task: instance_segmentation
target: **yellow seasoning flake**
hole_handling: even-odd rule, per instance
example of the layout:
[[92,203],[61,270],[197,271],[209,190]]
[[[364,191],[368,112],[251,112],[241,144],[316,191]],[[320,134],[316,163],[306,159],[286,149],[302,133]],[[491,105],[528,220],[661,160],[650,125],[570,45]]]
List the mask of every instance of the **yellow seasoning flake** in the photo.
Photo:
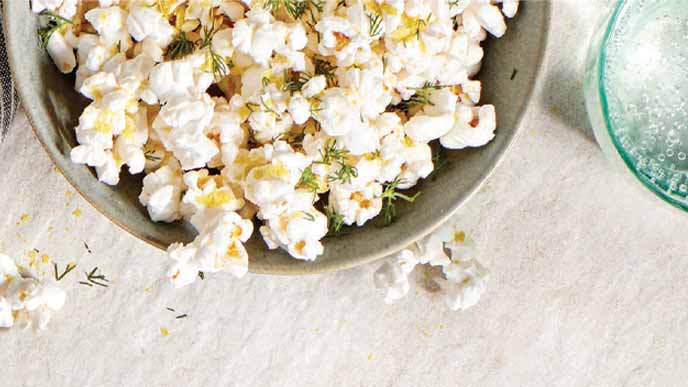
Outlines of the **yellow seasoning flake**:
[[48,263],[50,261],[50,257],[46,254],[43,254],[41,257],[41,261],[44,263]]
[[68,198],[71,198],[74,194],[74,192],[70,190],[69,190],[65,192],[65,196]]
[[228,203],[233,199],[233,195],[229,191],[225,190],[214,190],[206,195],[202,195],[196,198],[196,202],[201,205],[207,208],[218,208]]
[[161,327],[160,329],[160,333],[163,337],[167,337],[169,334],[169,333],[168,329],[164,328]]
[[23,213],[25,214],[22,214],[20,218],[21,222],[27,222],[30,218],[30,217],[27,213]]
[[461,243],[463,243],[465,240],[465,235],[464,231],[455,231],[453,236],[454,242]]
[[105,134],[109,134],[111,132],[113,123],[116,119],[116,114],[110,111],[105,110],[100,112],[97,117],[93,128],[96,132]]
[[76,209],[72,212],[72,215],[76,217],[80,217],[82,213],[80,209],[78,208]]
[[28,257],[33,260],[37,258],[37,252],[34,250],[30,250],[27,254]]
[[371,361],[374,359],[374,356],[371,352],[368,356],[368,360]]
[[261,180],[264,179],[281,179],[285,178],[289,176],[289,170],[281,163],[275,163],[262,167],[256,168],[254,174],[255,179]]

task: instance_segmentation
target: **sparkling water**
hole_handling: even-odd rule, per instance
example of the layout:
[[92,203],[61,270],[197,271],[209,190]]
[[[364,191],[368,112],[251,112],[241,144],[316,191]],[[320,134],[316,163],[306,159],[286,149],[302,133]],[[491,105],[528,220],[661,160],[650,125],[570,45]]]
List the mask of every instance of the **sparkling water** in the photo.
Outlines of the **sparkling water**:
[[650,188],[683,206],[688,205],[688,0],[628,0],[618,10],[617,20],[603,49],[606,61],[602,69],[601,84],[604,89],[611,136],[626,161]]

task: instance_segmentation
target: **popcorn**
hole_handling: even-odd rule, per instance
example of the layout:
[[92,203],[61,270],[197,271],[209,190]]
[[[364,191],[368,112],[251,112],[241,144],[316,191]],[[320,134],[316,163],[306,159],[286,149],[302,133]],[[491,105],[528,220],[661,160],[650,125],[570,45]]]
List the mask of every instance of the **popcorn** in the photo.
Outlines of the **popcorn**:
[[304,85],[301,90],[302,95],[306,98],[311,98],[321,93],[327,86],[327,82],[325,76],[321,75],[317,75],[310,78]]
[[131,9],[126,21],[126,26],[129,33],[136,41],[142,41],[147,39],[162,48],[166,48],[171,41],[174,33],[174,29],[169,23],[167,19],[154,8],[137,6]]
[[206,62],[206,56],[203,54],[194,54],[182,59],[157,64],[151,72],[149,77],[150,89],[157,97],[162,102],[166,102],[174,97],[179,97],[196,98],[203,93],[213,83],[213,75],[207,72],[202,71],[201,68]]
[[476,304],[486,289],[486,284],[489,279],[489,275],[486,269],[478,262],[474,260],[465,262],[461,261],[452,263],[444,268],[445,272],[449,281],[445,298],[446,305],[453,311],[461,310],[465,310]]
[[331,136],[338,136],[345,135],[351,128],[360,123],[360,116],[357,110],[348,98],[344,90],[340,88],[329,88],[323,92],[320,98],[319,110],[314,118],[321,124],[323,132]]
[[156,222],[173,222],[182,218],[181,209],[181,195],[185,188],[182,178],[180,169],[175,169],[168,165],[165,165],[153,172],[146,175],[143,181],[143,189],[139,196],[139,200],[147,209],[152,220]]
[[462,149],[468,147],[476,147],[485,145],[494,138],[494,132],[496,128],[496,116],[494,106],[490,105],[485,105],[478,108],[460,105],[458,105],[456,114],[455,125],[450,131],[441,137],[440,141],[443,146],[450,149]]
[[184,174],[183,180],[187,190],[183,197],[182,202],[192,208],[194,208],[195,213],[190,220],[193,226],[199,231],[203,229],[206,223],[220,213],[236,211],[240,209],[244,206],[244,201],[241,197],[237,197],[231,187],[226,185],[224,179],[221,175],[209,175],[208,169],[202,169],[199,171],[191,171]]
[[32,326],[41,330],[46,327],[51,318],[52,312],[61,310],[66,300],[66,295],[64,291],[53,285],[40,283],[33,275],[15,264],[14,260],[0,253],[0,328],[10,328],[16,325],[25,328]]
[[108,44],[114,44],[121,43],[121,49],[126,50],[130,45],[130,38],[125,25],[128,15],[126,11],[117,6],[102,8],[94,8],[88,11],[85,15],[86,20],[90,23],[97,32],[101,39]]
[[72,46],[66,41],[64,36],[59,31],[55,31],[50,37],[46,48],[49,55],[60,71],[65,74],[71,73],[76,66],[76,60]]
[[[456,222],[450,221],[439,229],[405,249],[379,267],[374,276],[376,287],[386,290],[385,303],[393,303],[402,298],[408,293],[410,286],[408,280],[408,276],[417,265],[426,264],[441,267],[446,280],[441,280],[445,303],[452,311],[465,310],[477,303],[486,286],[489,277],[488,272],[478,261],[473,258],[474,250],[474,245],[464,232],[459,229]],[[445,248],[452,250],[451,259],[446,255]]]
[[404,125],[404,129],[407,135],[415,141],[427,143],[444,135],[454,126],[454,113],[456,106],[457,96],[453,94],[445,88],[437,90],[433,90],[428,94],[429,105],[424,106],[422,112],[415,115]]
[[[384,186],[403,190],[414,186],[434,170],[431,141],[453,149],[484,145],[493,138],[496,125],[494,106],[479,106],[482,84],[471,78],[480,68],[484,52],[480,45],[489,33],[501,37],[506,27],[503,16],[514,17],[519,0],[461,0],[457,2],[414,0],[325,2],[316,10],[304,2],[267,5],[256,0],[100,0],[86,3],[75,0],[32,0],[35,13],[47,9],[74,20],[54,32],[46,49],[61,72],[76,71],[75,89],[92,102],[83,111],[75,131],[78,144],[69,154],[74,162],[94,167],[100,182],[117,185],[124,165],[131,174],[146,172],[139,199],[155,222],[189,221],[200,234],[192,243],[171,245],[169,255],[176,263],[169,275],[177,287],[192,282],[199,271],[230,271],[243,276],[249,260],[242,244],[251,232],[227,237],[227,230],[255,216],[263,222],[260,232],[271,249],[281,248],[297,259],[313,260],[324,251],[321,240],[328,231],[328,223],[360,226],[382,212]],[[468,262],[472,253],[470,238],[460,241],[445,230],[418,241],[395,265],[412,262],[449,268],[453,261]],[[389,301],[406,293],[409,281],[390,265],[380,279],[390,290]],[[328,217],[313,206],[321,199],[327,201]],[[293,17],[302,5],[306,8],[303,17]],[[480,274],[475,270],[475,288],[479,289]]]
[[268,219],[265,225],[260,227],[260,231],[266,243],[270,249],[282,248],[288,251],[291,256],[295,258],[310,261],[315,260],[323,251],[323,247],[320,241],[328,232],[326,216],[312,206],[313,195],[307,191],[301,190],[295,192],[288,201],[290,205],[277,215]]
[[168,247],[168,256],[176,262],[168,270],[168,277],[174,286],[178,288],[194,282],[199,272],[228,272],[236,277],[243,277],[248,271],[248,255],[243,245],[249,238],[253,231],[253,223],[249,220],[243,219],[234,212],[221,212],[206,224],[194,241],[186,245],[175,243]]
[[[500,37],[506,32],[506,25],[502,14],[498,8],[489,1],[483,0],[471,0],[464,2],[464,6],[459,5],[459,9],[462,13],[462,22],[465,30],[471,37],[476,38],[480,37],[480,32],[483,28],[496,37]],[[507,0],[507,12],[510,14],[515,12],[513,4],[515,2]]]
[[398,128],[383,138],[381,142],[380,155],[382,159],[381,181],[392,181],[398,176],[401,182],[398,186],[401,189],[409,188],[416,184],[419,179],[427,177],[433,171],[432,151],[429,145],[425,143],[415,141],[411,138],[405,135],[402,129]]
[[271,218],[275,210],[274,206],[277,200],[293,192],[300,178],[303,171],[311,161],[308,157],[295,151],[285,142],[279,140],[273,145],[263,145],[263,157],[268,163],[264,165],[254,167],[247,173],[244,189],[246,198],[261,208],[260,215],[265,219]]
[[214,112],[214,101],[205,93],[198,98],[185,98],[181,96],[172,97],[160,110],[152,125],[165,147],[171,151],[180,162],[184,170],[201,168],[219,152],[218,146],[204,134],[204,130],[212,120]]
[[343,220],[344,224],[349,225],[356,223],[357,226],[361,226],[380,213],[382,206],[382,201],[381,197],[382,191],[382,185],[378,183],[369,183],[359,190],[350,190],[342,186],[336,185],[332,186],[329,195],[329,202],[335,212],[343,216]]
[[396,255],[393,260],[386,262],[374,273],[374,283],[377,288],[385,290],[385,303],[391,304],[401,299],[408,293],[410,287],[408,276],[418,263],[412,251],[408,249],[404,249]]
[[63,0],[31,0],[31,6],[32,12],[37,13],[44,12],[42,11],[47,10],[54,11],[63,4]]

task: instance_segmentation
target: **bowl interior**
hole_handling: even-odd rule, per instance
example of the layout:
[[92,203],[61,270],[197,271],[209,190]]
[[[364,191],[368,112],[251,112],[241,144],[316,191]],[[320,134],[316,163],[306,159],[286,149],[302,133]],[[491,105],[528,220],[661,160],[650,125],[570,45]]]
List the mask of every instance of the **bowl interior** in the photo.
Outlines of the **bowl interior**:
[[[292,259],[281,250],[268,250],[259,233],[255,232],[247,247],[250,257],[251,272],[278,274],[307,274],[349,268],[390,254],[429,232],[452,214],[478,187],[496,165],[516,133],[520,119],[525,110],[538,73],[546,43],[550,11],[548,2],[522,2],[517,17],[509,21],[506,35],[500,39],[490,39],[486,42],[484,64],[478,77],[483,83],[482,103],[496,104],[498,128],[496,138],[483,148],[444,152],[449,164],[439,172],[434,180],[421,183],[418,187],[424,193],[412,204],[399,206],[399,220],[389,227],[381,227],[379,222],[370,222],[365,227],[352,229],[346,236],[324,239],[325,253],[313,263]],[[140,238],[162,248],[175,241],[191,241],[196,234],[187,223],[167,224],[152,222],[137,199],[141,185],[141,176],[130,176],[123,172],[120,184],[114,188],[100,183],[91,168],[71,163],[69,154],[76,141],[73,129],[78,122],[79,115],[88,102],[73,89],[73,77],[63,76],[38,46],[36,34],[36,19],[29,9],[29,1],[13,1],[4,3],[5,29],[9,59],[15,82],[27,114],[37,136],[56,165],[83,196],[113,222]]]

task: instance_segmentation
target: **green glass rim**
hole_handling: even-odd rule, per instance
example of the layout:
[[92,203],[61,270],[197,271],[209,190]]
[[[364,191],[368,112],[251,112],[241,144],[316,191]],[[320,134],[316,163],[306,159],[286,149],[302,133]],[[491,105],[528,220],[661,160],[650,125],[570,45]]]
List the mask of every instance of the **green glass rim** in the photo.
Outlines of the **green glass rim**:
[[[664,201],[684,211],[688,212],[688,203],[680,201],[670,196],[664,191],[660,190],[655,184],[659,185],[659,182],[653,182],[647,175],[640,171],[620,143],[612,129],[613,125],[609,117],[608,103],[605,88],[605,66],[607,54],[607,46],[618,21],[620,13],[627,3],[627,0],[619,0],[610,18],[600,46],[600,53],[598,57],[598,91],[600,99],[604,122],[609,136],[617,152],[637,180],[641,182],[643,186],[659,197]],[[667,189],[668,187],[661,187]]]

